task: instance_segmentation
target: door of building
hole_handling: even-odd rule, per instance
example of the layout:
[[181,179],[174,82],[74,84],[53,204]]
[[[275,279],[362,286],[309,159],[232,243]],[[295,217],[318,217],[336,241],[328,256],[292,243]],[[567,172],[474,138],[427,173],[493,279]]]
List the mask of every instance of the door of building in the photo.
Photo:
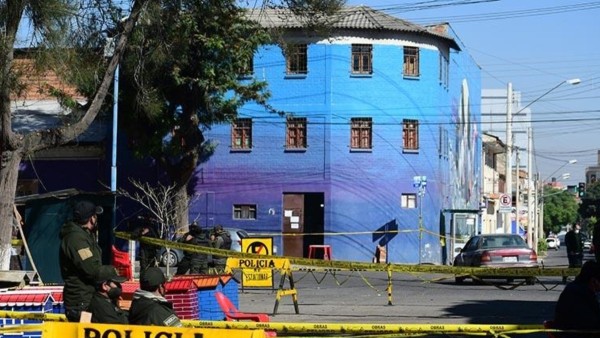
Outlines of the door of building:
[[283,255],[297,257],[306,257],[308,252],[308,246],[312,244],[323,244],[324,220],[324,193],[283,193],[283,218],[282,222],[283,244]]

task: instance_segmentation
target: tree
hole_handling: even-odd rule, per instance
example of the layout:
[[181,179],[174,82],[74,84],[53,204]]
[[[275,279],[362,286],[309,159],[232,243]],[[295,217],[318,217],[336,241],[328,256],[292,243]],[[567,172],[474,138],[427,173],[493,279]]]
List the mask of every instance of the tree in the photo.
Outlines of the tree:
[[[248,70],[254,53],[260,45],[274,40],[265,29],[247,18],[246,10],[239,7],[237,0],[188,0],[170,1],[154,1],[144,14],[144,19],[137,25],[124,57],[121,76],[122,95],[121,110],[126,112],[119,124],[125,128],[129,143],[138,157],[151,156],[161,165],[176,188],[176,210],[181,211],[177,218],[177,229],[185,229],[188,224],[188,185],[198,165],[211,155],[216,145],[205,142],[203,131],[215,124],[232,122],[236,117],[238,109],[248,102],[252,101],[274,111],[267,103],[269,96],[266,83],[257,80],[240,79]],[[285,0],[277,5],[294,9],[295,13],[302,13],[309,18],[319,17],[310,14],[336,12],[344,2],[339,0],[309,1]],[[273,6],[273,2],[265,1],[262,6]]]
[[563,225],[574,223],[578,217],[578,205],[574,196],[569,192],[549,187],[545,187],[543,192],[544,206],[544,216],[543,223],[545,232],[549,232],[558,233]]
[[[116,25],[115,12],[109,9],[119,9],[109,1],[31,0],[8,0],[0,3],[0,79],[0,149],[1,153],[0,174],[0,271],[9,269],[14,198],[17,185],[19,165],[23,157],[40,150],[59,146],[67,143],[81,134],[88,128],[99,112],[112,82],[114,71],[124,50],[127,40],[144,5],[149,0],[139,0],[133,1],[129,19],[125,21],[113,56],[108,64],[94,63],[89,61],[102,59],[102,51],[97,44],[103,40],[103,30]],[[15,52],[18,30],[21,23],[30,23],[33,29],[32,44],[37,69],[41,72],[52,71],[71,84],[88,89],[86,93],[92,97],[89,103],[79,107],[68,94],[51,87],[46,88],[48,94],[53,95],[62,103],[65,109],[72,111],[71,118],[55,128],[22,133],[13,130],[11,118],[11,98],[17,96],[26,88],[22,80],[23,72],[15,65]],[[77,65],[89,70],[104,71],[99,79],[80,76]],[[96,58],[88,59],[93,54]]]

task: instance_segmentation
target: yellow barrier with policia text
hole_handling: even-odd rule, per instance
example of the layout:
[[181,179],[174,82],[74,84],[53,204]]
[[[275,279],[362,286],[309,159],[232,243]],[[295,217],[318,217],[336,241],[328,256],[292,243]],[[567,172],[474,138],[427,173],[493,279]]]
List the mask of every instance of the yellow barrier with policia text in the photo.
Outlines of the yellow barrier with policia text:
[[0,317],[20,319],[36,319],[45,318],[46,322],[39,324],[18,325],[0,328],[0,334],[11,333],[42,331],[42,338],[78,337],[83,338],[196,338],[229,337],[233,338],[258,337],[265,337],[265,331],[276,331],[283,334],[299,334],[326,335],[330,337],[334,334],[352,335],[379,334],[437,334],[488,335],[509,337],[509,334],[530,334],[540,332],[561,332],[557,330],[549,330],[540,325],[503,324],[403,324],[361,323],[298,323],[252,322],[248,321],[240,322],[183,320],[184,328],[179,328],[156,326],[126,325],[107,324],[52,322],[54,320],[65,320],[64,315],[4,311],[0,311]]

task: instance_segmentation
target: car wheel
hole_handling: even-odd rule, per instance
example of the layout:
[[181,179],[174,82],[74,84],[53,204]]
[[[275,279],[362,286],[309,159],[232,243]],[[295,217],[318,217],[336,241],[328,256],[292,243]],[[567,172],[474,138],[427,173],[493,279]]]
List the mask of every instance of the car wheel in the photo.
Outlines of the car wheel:
[[529,277],[528,279],[527,277],[525,281],[527,285],[535,285],[536,282],[536,278],[534,277]]
[[161,265],[164,266],[170,265],[168,266],[173,267],[177,266],[178,260],[177,254],[172,250],[168,251],[165,251],[162,256],[161,259]]
[[463,283],[465,279],[465,277],[457,277],[459,276],[455,277],[455,283],[458,284],[463,284]]

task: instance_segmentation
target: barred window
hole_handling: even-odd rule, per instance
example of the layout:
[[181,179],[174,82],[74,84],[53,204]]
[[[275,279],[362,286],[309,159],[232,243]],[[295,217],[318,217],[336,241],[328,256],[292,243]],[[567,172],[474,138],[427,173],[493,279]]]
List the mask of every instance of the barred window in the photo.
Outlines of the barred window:
[[252,149],[252,119],[248,118],[240,118],[233,121],[232,125],[231,144],[232,149],[239,149],[237,150],[246,149]]
[[372,118],[351,118],[351,149],[372,149]]
[[412,47],[404,46],[404,57],[403,74],[406,76],[419,76],[419,47]]
[[372,74],[372,51],[373,47],[369,44],[352,44],[352,74]]
[[403,148],[406,150],[419,150],[418,126],[418,120],[409,120],[405,119],[403,122]]
[[307,147],[307,118],[287,118],[286,135],[286,149],[302,149]]
[[289,45],[286,50],[286,74],[307,74],[307,44],[297,44],[295,45]]

